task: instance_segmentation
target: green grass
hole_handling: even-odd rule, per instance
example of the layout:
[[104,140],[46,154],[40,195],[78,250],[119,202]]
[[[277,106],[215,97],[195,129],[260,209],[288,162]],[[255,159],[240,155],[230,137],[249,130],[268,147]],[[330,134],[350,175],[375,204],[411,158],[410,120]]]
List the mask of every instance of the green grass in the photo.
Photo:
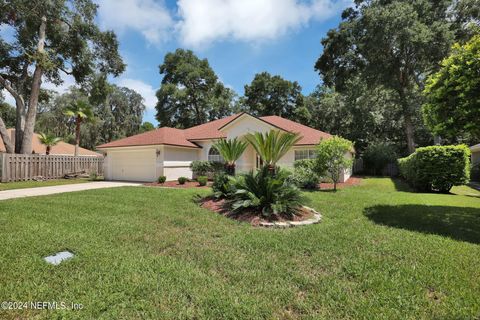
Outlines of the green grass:
[[32,181],[34,180],[26,181],[11,182],[5,183],[0,183],[0,191],[7,190],[19,189],[30,188],[40,187],[53,186],[61,185],[76,184],[81,183],[90,182],[90,180],[85,178],[80,178],[78,179],[56,179],[41,181]]
[[[365,179],[362,185],[334,192],[306,192],[307,204],[323,213],[323,221],[316,225],[285,230],[253,228],[197,207],[190,199],[198,192],[206,194],[207,190],[178,190],[132,187],[106,189],[0,202],[0,301],[52,301],[83,304],[83,309],[78,311],[0,310],[0,319],[35,318],[140,319],[270,319],[474,319],[480,315],[480,193],[466,187],[455,188],[451,195],[411,193],[403,184],[386,179]],[[76,257],[57,266],[47,265],[41,257],[66,249],[73,251]]]

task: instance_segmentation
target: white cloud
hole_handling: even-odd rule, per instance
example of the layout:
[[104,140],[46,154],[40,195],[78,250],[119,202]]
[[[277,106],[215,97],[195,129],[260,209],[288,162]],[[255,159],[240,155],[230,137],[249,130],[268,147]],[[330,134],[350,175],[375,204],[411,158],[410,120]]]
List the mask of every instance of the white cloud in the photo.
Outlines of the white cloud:
[[144,102],[147,108],[153,110],[157,102],[156,92],[154,88],[150,85],[140,80],[128,78],[121,78],[117,83],[117,85],[131,89],[138,93],[144,98]]
[[177,22],[177,29],[184,43],[195,47],[206,45],[220,39],[231,39],[245,41],[256,41],[272,39],[283,35],[289,31],[302,27],[312,20],[324,20],[332,16],[345,6],[347,0],[312,0],[308,2],[301,2],[297,0],[207,0],[178,0],[180,21]]
[[163,2],[164,1],[144,0],[99,0],[99,6],[98,15],[100,23],[103,28],[112,29],[117,32],[121,33],[129,29],[139,32],[151,43],[158,44],[167,38],[168,34],[174,23],[170,15]]

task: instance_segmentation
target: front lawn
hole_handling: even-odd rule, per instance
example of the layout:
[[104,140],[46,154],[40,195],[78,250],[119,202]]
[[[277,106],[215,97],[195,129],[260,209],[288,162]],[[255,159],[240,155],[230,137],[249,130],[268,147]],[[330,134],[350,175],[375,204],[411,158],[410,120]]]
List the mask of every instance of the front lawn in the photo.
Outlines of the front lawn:
[[0,183],[0,191],[6,190],[19,189],[30,188],[41,187],[52,186],[72,184],[76,184],[81,183],[90,182],[90,180],[85,178],[79,178],[77,179],[54,179],[42,181],[36,181],[32,180],[26,181],[11,182],[5,183]]
[[[362,185],[343,189],[336,193],[321,191],[305,193],[309,205],[324,214],[321,224],[283,230],[254,228],[200,208],[190,200],[196,193],[207,194],[209,190],[125,187],[4,201],[0,201],[0,301],[51,301],[83,304],[83,309],[76,311],[0,310],[0,319],[36,317],[40,318],[139,319],[145,318],[168,319],[202,318],[221,319],[307,318],[312,319],[473,319],[480,314],[480,193],[467,187],[453,188],[455,195],[410,193],[404,184],[385,179],[364,179]],[[62,250],[71,250],[76,257],[57,266],[47,265],[41,258]]]

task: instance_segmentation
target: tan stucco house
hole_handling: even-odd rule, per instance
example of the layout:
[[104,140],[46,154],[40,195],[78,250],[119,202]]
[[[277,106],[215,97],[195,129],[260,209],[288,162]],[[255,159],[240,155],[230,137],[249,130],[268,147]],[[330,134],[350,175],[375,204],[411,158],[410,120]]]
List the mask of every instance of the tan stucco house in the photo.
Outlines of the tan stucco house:
[[[299,133],[303,138],[282,158],[278,164],[285,167],[292,167],[295,160],[315,157],[315,147],[321,140],[331,138],[329,134],[277,116],[256,117],[246,113],[240,113],[228,117],[186,129],[180,129],[165,127],[101,145],[97,147],[105,156],[105,178],[111,180],[154,181],[161,175],[167,176],[167,180],[174,180],[181,176],[192,178],[191,162],[195,160],[222,161],[221,157],[212,146],[216,140],[221,139],[242,138],[245,134],[255,132],[267,132],[271,130],[276,130]],[[259,159],[252,147],[248,146],[236,165],[237,172],[254,170],[259,167]],[[349,178],[351,170],[347,170],[343,173],[342,182]]]
[[471,161],[472,165],[475,165],[480,163],[480,144],[478,144],[470,147],[471,153]]
[[[50,154],[51,155],[74,156],[75,146],[71,144],[61,141],[56,145],[51,147]],[[32,153],[35,154],[45,155],[46,147],[42,145],[39,138],[39,134],[34,133],[32,140]],[[79,156],[83,156],[102,157],[102,154],[83,148],[79,147]],[[6,130],[9,134],[11,142],[15,143],[15,129],[11,128]],[[5,153],[6,149],[2,139],[0,136],[0,153]]]

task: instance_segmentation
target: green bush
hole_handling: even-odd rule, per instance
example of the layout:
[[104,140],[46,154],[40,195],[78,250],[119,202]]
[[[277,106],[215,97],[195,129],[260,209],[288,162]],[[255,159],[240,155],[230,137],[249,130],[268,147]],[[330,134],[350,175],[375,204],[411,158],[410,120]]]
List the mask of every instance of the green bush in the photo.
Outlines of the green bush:
[[224,163],[218,162],[214,162],[195,160],[190,165],[190,167],[195,176],[207,176],[212,177],[215,173],[219,172],[223,172],[225,170]]
[[417,149],[416,152],[407,157],[398,160],[401,176],[414,188],[418,191],[430,192],[431,191],[448,192],[455,185],[460,185],[468,183],[470,175],[470,149],[465,145],[459,145],[455,146],[431,146]]
[[178,179],[178,183],[182,185],[186,183],[189,179],[186,177],[179,177]]
[[294,172],[290,175],[289,180],[297,186],[297,187],[307,189],[314,189],[318,188],[318,186],[320,179],[318,175],[315,170],[315,159],[306,159],[302,160],[298,160],[294,162]]
[[164,175],[158,177],[158,183],[162,184],[165,183],[166,179],[166,176],[162,176]]
[[235,211],[246,209],[246,208],[253,209],[268,217],[277,214],[295,215],[302,204],[302,199],[300,190],[292,183],[288,179],[290,172],[277,168],[273,176],[267,166],[266,166],[256,173],[252,172],[235,178],[235,185],[236,191],[233,195],[232,209]]
[[198,182],[200,186],[206,186],[208,181],[208,177],[206,176],[198,176],[197,178],[197,182]]
[[207,161],[204,161],[196,160],[191,162],[190,167],[191,168],[193,173],[197,176],[205,176],[210,172],[212,171],[212,166],[211,162]]
[[228,198],[232,196],[235,192],[236,190],[234,184],[234,178],[230,176],[223,172],[219,172],[214,175],[213,180],[212,189],[215,197],[218,198]]
[[387,143],[382,142],[380,143],[372,144],[367,147],[363,153],[363,157],[365,170],[368,174],[377,175],[382,175],[382,172],[387,165],[396,161],[397,155],[395,148],[391,145]]
[[96,181],[98,179],[98,175],[97,172],[93,171],[91,172],[90,172],[89,176],[89,180],[94,181]]

